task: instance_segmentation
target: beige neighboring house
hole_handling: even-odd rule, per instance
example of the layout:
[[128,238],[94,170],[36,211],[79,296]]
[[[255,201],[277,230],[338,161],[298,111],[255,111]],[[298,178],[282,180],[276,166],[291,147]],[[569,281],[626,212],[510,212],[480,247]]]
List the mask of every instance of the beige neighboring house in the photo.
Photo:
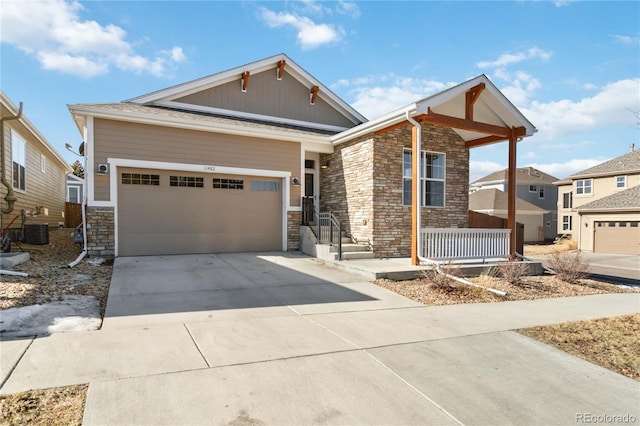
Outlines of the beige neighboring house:
[[5,200],[8,190],[4,185],[0,185],[0,199],[4,213],[1,217],[2,228],[6,227],[15,219],[10,228],[19,228],[22,223],[22,210],[26,217],[26,224],[48,224],[48,228],[55,228],[64,223],[64,217],[66,193],[66,175],[73,171],[64,159],[28,119],[24,113],[17,119],[6,119],[18,115],[19,108],[0,90],[1,112],[3,127],[4,150],[0,150],[1,159],[4,163],[5,178],[12,188],[16,201],[11,212],[6,212],[8,205]]
[[287,56],[281,54],[119,103],[69,105],[70,111],[85,141],[87,188],[87,249],[90,254],[112,256],[300,250],[302,232],[305,236],[313,229],[305,226],[322,213],[333,213],[353,240],[367,245],[376,257],[408,256],[412,251],[412,216],[418,209],[412,207],[412,148],[421,134],[422,148],[418,159],[425,173],[421,176],[422,228],[468,228],[469,149],[508,140],[511,146],[510,157],[515,158],[516,141],[533,134],[536,129],[484,75],[369,121]]
[[[540,242],[545,240],[544,231],[545,214],[550,212],[518,197],[516,200],[516,221],[524,225],[524,242]],[[507,194],[503,191],[493,188],[491,189],[483,189],[472,192],[469,197],[469,210],[503,218],[507,218]]]
[[568,235],[577,240],[579,249],[601,253],[628,254],[640,254],[640,152],[635,151],[633,143],[629,153],[577,173],[555,183],[558,187],[558,233]]

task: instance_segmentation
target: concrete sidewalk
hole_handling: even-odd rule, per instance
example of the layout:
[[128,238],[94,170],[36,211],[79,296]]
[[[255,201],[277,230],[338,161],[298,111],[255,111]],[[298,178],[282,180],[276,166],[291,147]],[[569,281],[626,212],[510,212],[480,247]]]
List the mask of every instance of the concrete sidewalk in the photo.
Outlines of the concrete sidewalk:
[[[640,384],[510,331],[518,328],[640,312],[640,294],[612,294],[570,298],[436,307],[414,306],[350,310],[334,305],[332,312],[311,306],[287,306],[287,315],[261,315],[259,310],[251,316],[226,317],[209,321],[151,325],[1,342],[3,382],[2,393],[90,382],[84,424],[501,424],[569,424],[583,414],[631,415],[640,420]],[[352,288],[365,290],[372,283],[349,284]],[[384,303],[384,292],[377,292],[378,298]]]

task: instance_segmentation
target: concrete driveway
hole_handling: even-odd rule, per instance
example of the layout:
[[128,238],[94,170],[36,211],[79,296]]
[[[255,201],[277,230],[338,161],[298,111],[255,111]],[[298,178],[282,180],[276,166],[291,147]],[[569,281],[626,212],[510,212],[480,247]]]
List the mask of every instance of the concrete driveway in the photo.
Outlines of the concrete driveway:
[[640,308],[640,294],[619,294],[517,302],[427,307],[367,282],[360,277],[323,266],[313,259],[297,254],[247,254],[125,258],[116,259],[104,327],[102,331],[53,335],[28,341],[3,342],[3,365],[6,353],[19,359],[0,392],[9,393],[27,389],[90,383],[83,424],[225,424],[229,425],[304,424],[572,424],[604,415],[640,419],[640,384],[510,331],[523,327],[637,312]]

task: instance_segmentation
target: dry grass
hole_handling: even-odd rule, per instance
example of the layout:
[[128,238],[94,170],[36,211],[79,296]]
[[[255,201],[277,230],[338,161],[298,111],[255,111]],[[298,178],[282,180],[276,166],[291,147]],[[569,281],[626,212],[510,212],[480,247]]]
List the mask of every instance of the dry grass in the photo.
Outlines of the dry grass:
[[536,340],[553,346],[563,351],[634,379],[640,381],[640,318],[640,313],[631,315],[577,322],[571,322],[555,325],[519,330],[519,332]]
[[523,255],[527,257],[547,255],[550,254],[577,250],[577,241],[568,239],[558,239],[552,244],[528,244],[524,246],[524,251]]
[[507,296],[499,296],[484,290],[461,284],[456,284],[447,288],[435,285],[425,278],[405,281],[377,280],[375,284],[388,289],[426,305],[446,305],[464,303],[474,303],[497,302],[509,300],[528,300],[546,298],[591,295],[596,294],[633,292],[638,290],[623,288],[616,285],[588,279],[583,279],[575,284],[564,282],[553,276],[529,276],[520,278],[517,285],[510,284],[507,280],[497,277],[498,270],[494,269],[483,275],[470,279],[474,284],[507,292]]
[[81,425],[88,386],[84,385],[78,385],[40,390],[36,390],[13,394],[0,396],[0,408],[2,416],[1,425],[45,425],[50,426],[61,425]]

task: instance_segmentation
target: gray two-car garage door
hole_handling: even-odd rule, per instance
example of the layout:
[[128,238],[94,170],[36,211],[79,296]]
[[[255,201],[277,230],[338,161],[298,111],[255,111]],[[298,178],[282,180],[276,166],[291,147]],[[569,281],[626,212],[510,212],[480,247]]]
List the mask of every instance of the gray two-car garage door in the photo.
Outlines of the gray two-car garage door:
[[118,173],[118,256],[124,256],[282,250],[282,224],[283,212],[281,179],[265,177],[226,175],[143,169],[120,169]]

